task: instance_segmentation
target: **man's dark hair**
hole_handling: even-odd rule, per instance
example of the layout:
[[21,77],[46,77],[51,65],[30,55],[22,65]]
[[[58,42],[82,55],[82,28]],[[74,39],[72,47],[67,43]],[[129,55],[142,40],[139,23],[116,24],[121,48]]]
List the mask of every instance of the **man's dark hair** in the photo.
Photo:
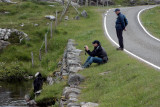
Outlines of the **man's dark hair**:
[[100,44],[101,43],[97,40],[96,40],[92,42],[92,44],[96,44],[96,42],[99,46]]

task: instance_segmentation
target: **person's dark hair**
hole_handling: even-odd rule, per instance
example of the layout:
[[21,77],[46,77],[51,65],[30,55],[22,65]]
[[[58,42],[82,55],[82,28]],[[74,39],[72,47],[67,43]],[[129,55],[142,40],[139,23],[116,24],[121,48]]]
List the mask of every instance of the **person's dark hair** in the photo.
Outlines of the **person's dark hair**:
[[101,44],[98,40],[96,40],[92,42],[92,44],[96,44],[97,42],[98,45],[102,45]]

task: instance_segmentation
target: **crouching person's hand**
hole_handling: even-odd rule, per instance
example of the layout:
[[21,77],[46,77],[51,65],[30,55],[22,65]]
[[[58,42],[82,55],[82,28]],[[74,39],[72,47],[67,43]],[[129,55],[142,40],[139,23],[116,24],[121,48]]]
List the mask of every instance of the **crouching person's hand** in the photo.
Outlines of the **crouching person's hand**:
[[85,47],[86,52],[87,51],[89,50],[89,49],[87,45]]

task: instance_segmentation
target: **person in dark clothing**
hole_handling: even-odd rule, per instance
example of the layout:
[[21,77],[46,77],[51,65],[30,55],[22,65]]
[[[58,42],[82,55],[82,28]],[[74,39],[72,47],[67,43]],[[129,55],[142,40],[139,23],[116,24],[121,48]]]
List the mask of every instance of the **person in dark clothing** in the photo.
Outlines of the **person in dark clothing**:
[[128,24],[128,22],[126,18],[120,11],[120,9],[115,9],[115,12],[117,15],[118,16],[116,22],[116,26],[115,26],[118,39],[119,43],[119,45],[120,47],[116,49],[119,50],[123,50],[124,48],[123,40],[123,36],[122,33],[123,35],[123,30],[126,31],[126,27]]
[[35,75],[36,78],[35,79],[33,83],[34,87],[34,93],[35,93],[40,90],[42,89],[43,84],[43,80],[42,76],[40,72],[37,72]]
[[85,50],[88,54],[89,56],[83,66],[83,68],[85,68],[89,67],[92,63],[96,63],[100,64],[107,63],[108,59],[107,53],[106,52],[102,46],[101,45],[99,41],[97,40],[93,41],[92,43],[94,47],[94,50],[91,52],[88,47],[89,46],[85,46]]

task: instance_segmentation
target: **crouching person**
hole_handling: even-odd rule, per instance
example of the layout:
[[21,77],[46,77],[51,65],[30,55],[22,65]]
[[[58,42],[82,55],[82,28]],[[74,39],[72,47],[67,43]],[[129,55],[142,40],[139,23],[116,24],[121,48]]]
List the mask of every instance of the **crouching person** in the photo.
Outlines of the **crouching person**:
[[83,68],[85,68],[89,67],[92,63],[96,63],[100,64],[107,63],[108,59],[107,53],[106,52],[102,46],[101,45],[99,41],[97,40],[93,41],[92,43],[94,47],[94,50],[91,52],[88,47],[89,46],[85,46],[85,50],[88,54],[89,56],[85,63],[84,62]]

